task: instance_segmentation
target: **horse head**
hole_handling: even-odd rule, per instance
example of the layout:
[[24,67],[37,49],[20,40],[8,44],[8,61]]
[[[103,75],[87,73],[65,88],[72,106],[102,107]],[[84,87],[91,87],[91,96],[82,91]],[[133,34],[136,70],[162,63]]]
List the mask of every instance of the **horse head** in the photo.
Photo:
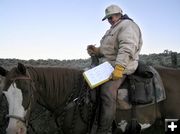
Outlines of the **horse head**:
[[2,91],[5,95],[9,104],[9,114],[6,116],[9,118],[9,122],[8,126],[6,130],[7,134],[26,134],[27,130],[27,126],[28,120],[30,114],[30,110],[32,106],[32,96],[33,98],[32,90],[33,86],[32,81],[28,72],[23,64],[19,63],[18,62],[18,66],[13,68],[9,71],[1,67],[0,68],[0,75],[4,78],[2,79],[1,80],[1,89]]

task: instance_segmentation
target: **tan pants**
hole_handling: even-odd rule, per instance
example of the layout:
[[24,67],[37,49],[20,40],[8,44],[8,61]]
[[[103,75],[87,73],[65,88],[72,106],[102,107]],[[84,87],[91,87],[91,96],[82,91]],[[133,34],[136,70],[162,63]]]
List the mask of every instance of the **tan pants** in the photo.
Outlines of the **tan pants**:
[[116,105],[117,91],[120,86],[121,86],[124,81],[126,76],[124,76],[124,77],[118,80],[112,81],[110,81],[102,85],[100,92],[100,117],[98,125],[97,132],[96,134],[107,134],[109,129],[110,129],[113,121],[115,117],[116,109]]

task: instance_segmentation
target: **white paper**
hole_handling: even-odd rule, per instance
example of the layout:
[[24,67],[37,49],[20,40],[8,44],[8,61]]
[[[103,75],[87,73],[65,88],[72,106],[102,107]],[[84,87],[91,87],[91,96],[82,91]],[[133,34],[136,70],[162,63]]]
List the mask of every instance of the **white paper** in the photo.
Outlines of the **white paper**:
[[109,62],[105,62],[91,69],[84,72],[84,73],[89,81],[91,85],[94,85],[108,79],[113,71],[114,69],[110,63]]

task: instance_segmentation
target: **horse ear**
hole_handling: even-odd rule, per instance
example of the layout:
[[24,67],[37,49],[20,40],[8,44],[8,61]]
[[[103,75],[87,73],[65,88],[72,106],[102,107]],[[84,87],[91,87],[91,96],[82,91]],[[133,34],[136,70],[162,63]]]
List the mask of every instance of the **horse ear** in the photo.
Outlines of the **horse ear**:
[[6,76],[9,71],[6,70],[2,67],[0,67],[0,75],[5,76]]
[[21,73],[25,75],[26,73],[26,68],[22,63],[18,63],[18,65],[17,70]]

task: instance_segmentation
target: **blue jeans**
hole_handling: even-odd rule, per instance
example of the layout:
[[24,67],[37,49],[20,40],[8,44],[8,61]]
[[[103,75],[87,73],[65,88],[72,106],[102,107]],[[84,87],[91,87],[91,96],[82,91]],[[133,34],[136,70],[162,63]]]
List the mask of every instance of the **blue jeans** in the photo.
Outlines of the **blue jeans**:
[[107,134],[109,129],[111,128],[112,123],[115,118],[116,108],[116,104],[117,92],[119,88],[122,84],[124,81],[126,76],[122,76],[124,77],[118,80],[112,81],[112,80],[107,82],[101,86],[100,93],[100,111],[98,124],[97,133],[95,134]]

